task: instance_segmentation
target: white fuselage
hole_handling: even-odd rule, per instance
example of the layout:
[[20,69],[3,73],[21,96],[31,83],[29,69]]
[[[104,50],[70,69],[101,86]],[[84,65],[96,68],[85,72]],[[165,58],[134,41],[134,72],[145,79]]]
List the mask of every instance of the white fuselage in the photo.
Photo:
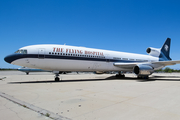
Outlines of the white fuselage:
[[[115,62],[122,63],[131,63],[131,62],[139,64],[144,63],[149,63],[159,61],[159,58],[148,55],[135,54],[131,53],[120,52],[105,50],[98,49],[94,49],[82,47],[78,47],[63,45],[31,45],[33,46],[29,46],[18,49],[21,50],[26,50],[27,52],[23,54],[27,57],[22,57],[21,59],[17,59],[13,61],[12,60],[12,64],[32,68],[36,68],[45,70],[60,71],[131,71],[134,69],[132,68],[123,68],[115,66],[114,65]],[[165,66],[155,65],[151,65],[154,69],[158,69]]]

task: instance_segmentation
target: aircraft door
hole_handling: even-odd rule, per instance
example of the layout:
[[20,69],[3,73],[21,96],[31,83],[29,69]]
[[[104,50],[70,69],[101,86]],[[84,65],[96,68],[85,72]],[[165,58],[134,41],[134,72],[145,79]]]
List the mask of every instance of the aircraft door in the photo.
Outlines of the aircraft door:
[[110,61],[109,54],[106,54],[106,58],[104,59],[106,59],[106,63],[109,63]]
[[38,58],[40,59],[44,59],[45,57],[45,49],[43,48],[39,48],[38,53]]
[[106,64],[107,70],[110,69],[110,64],[111,66],[110,61],[110,59],[109,54],[106,54],[106,59],[105,57],[106,61]]

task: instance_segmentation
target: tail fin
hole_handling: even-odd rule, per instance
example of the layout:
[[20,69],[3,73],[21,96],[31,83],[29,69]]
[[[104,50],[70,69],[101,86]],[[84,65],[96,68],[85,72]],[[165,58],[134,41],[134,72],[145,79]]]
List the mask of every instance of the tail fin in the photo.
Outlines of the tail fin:
[[170,38],[167,38],[164,44],[161,49],[161,53],[160,58],[161,58],[165,60],[172,60],[169,56],[170,52],[170,48],[171,40]]

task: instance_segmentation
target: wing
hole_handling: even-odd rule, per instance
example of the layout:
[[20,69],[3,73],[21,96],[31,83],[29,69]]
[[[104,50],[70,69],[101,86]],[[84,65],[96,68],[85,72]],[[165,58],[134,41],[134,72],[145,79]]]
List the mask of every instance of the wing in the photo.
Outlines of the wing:
[[152,62],[140,63],[136,62],[132,63],[114,63],[114,67],[115,66],[126,69],[132,69],[137,65],[139,64],[144,65],[155,66],[153,65],[164,66],[162,67],[169,65],[171,65],[180,64],[180,60],[176,60],[178,61],[162,61]]
[[140,63],[121,63],[117,62],[117,63],[112,64],[115,66],[124,67],[133,67],[137,65],[138,64]]
[[127,70],[131,70],[138,64],[140,63],[121,63],[117,62],[119,63],[114,63],[113,65],[121,68]]

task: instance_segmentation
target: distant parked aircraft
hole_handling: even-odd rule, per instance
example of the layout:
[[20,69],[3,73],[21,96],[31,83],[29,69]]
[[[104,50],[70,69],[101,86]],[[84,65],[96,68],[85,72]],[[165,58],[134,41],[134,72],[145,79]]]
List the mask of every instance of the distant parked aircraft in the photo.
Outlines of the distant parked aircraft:
[[51,72],[53,71],[49,71],[40,69],[31,68],[21,67],[23,68],[18,68],[18,70],[26,73],[27,75],[31,72]]

